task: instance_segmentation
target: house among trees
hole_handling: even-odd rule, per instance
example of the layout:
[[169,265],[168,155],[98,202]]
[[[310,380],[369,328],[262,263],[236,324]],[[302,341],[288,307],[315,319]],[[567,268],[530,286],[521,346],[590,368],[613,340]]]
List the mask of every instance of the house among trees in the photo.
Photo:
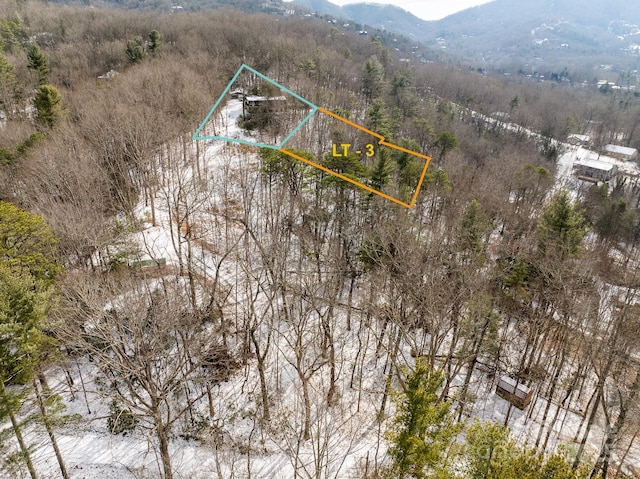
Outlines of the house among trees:
[[230,92],[230,97],[231,95],[232,99],[239,99],[243,98],[243,91],[240,89],[235,89]]
[[621,146],[612,144],[608,144],[604,147],[604,151],[608,154],[617,159],[625,161],[632,161],[638,158],[638,150],[634,148],[626,147]]
[[577,146],[581,146],[589,144],[592,138],[588,135],[580,134],[570,134],[568,137],[568,142],[573,145]]
[[515,379],[505,375],[499,379],[496,390],[496,394],[511,403],[519,409],[524,409],[531,402],[533,390],[525,385],[520,383]]
[[247,107],[256,107],[264,105],[268,105],[274,102],[286,102],[286,96],[269,97],[253,95],[248,95],[250,96],[246,96],[244,102]]
[[108,81],[114,79],[118,74],[118,72],[112,69],[106,73],[97,77],[100,80],[106,80]]
[[[600,159],[585,158],[575,162],[573,171],[574,175],[583,180],[597,182],[607,182],[617,175],[617,166],[611,162]],[[604,159],[608,157],[600,157]]]
[[289,105],[285,96],[274,96],[270,97],[266,96],[250,95],[243,96],[243,113],[239,121],[239,125],[246,130],[264,130],[269,127],[272,133],[282,127],[282,118],[280,114],[286,111]]

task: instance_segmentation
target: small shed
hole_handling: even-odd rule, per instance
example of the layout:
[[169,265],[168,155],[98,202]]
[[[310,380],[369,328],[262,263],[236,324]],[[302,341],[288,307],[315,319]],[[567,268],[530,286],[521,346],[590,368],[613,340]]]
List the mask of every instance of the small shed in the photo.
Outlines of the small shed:
[[589,181],[597,182],[601,181],[605,182],[611,180],[617,173],[617,166],[610,162],[599,159],[586,158],[576,161],[574,164],[574,175],[582,179]]
[[496,394],[503,399],[505,399],[519,409],[523,409],[528,406],[531,401],[531,397],[534,391],[523,384],[519,383],[517,379],[505,375],[500,377],[498,381],[498,385],[496,388]]
[[638,150],[634,148],[626,147],[621,146],[612,144],[609,144],[604,147],[604,151],[611,156],[620,160],[627,161],[632,161],[638,158]]
[[511,403],[519,409],[523,409],[530,404],[533,391],[528,387],[507,375],[500,376],[496,390],[496,394]]

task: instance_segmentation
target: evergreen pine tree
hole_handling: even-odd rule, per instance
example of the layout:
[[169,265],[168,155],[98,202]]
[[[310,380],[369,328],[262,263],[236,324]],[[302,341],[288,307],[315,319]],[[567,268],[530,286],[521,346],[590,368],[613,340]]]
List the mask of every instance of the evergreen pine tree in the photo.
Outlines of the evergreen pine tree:
[[30,274],[13,271],[5,264],[0,263],[0,334],[2,338],[0,342],[0,421],[11,420],[12,428],[19,445],[21,454],[32,478],[36,479],[37,475],[29,454],[29,448],[22,434],[22,426],[17,416],[21,408],[23,393],[23,388],[9,388],[10,385],[23,385],[31,380],[39,362],[39,354],[48,340],[43,330],[48,294],[48,288],[43,288]]
[[9,63],[4,55],[0,52],[0,110],[4,110],[6,112],[10,112],[13,108],[13,104],[21,95],[14,67]]
[[149,34],[150,42],[148,46],[148,50],[154,57],[157,53],[159,48],[162,44],[162,38],[160,34],[157,30],[152,30]]
[[589,475],[589,467],[584,467],[573,469],[561,447],[558,452],[548,455],[518,444],[510,437],[508,429],[496,423],[477,422],[466,428],[462,463],[464,471],[463,478],[469,479],[586,479]]
[[379,156],[378,161],[375,165],[371,173],[371,178],[370,183],[372,188],[381,191],[388,183],[390,179],[390,174],[392,170],[392,165],[390,164],[389,153],[385,147],[379,150]]
[[57,253],[56,248],[57,242],[50,229],[41,216],[21,209],[8,202],[0,201],[0,266],[5,266],[22,274],[29,274],[37,280],[49,285],[62,268],[56,257]]
[[27,50],[28,64],[28,68],[35,70],[38,74],[38,85],[44,85],[48,83],[48,79],[49,69],[48,62],[45,56],[42,52],[37,44],[34,42],[29,45]]
[[[61,269],[56,257],[56,240],[41,216],[22,210],[10,203],[0,201],[0,338],[0,421],[10,418],[13,431],[32,479],[36,479],[36,473],[30,458],[28,446],[22,434],[22,426],[17,416],[21,409],[21,400],[25,393],[24,386],[30,383],[36,384],[35,378],[39,375],[41,365],[46,355],[55,349],[56,341],[45,332],[47,313],[50,306],[54,280]],[[68,477],[55,438],[49,416],[50,400],[56,400],[46,389],[42,394],[36,389],[43,420],[53,444],[63,477]],[[40,383],[44,385],[44,376],[40,375]]]
[[126,53],[128,58],[131,63],[136,63],[141,61],[146,55],[145,47],[141,36],[137,36],[133,41],[127,39]]
[[363,85],[364,93],[368,99],[378,98],[382,93],[384,86],[384,67],[374,54],[365,63],[363,74]]
[[454,134],[448,131],[441,131],[437,136],[435,144],[440,150],[438,160],[440,163],[444,159],[447,153],[454,149],[458,146],[458,141]]
[[474,198],[467,206],[464,212],[461,224],[460,239],[460,245],[461,249],[470,255],[477,255],[483,251],[485,247],[483,239],[491,224],[489,220],[484,214],[478,201]]
[[578,255],[581,249],[582,241],[586,233],[585,220],[582,214],[578,209],[576,203],[571,200],[567,191],[563,190],[554,197],[549,206],[545,209],[538,227],[539,237],[539,247],[542,254],[547,255],[557,256],[561,259]]
[[450,478],[453,474],[450,470],[450,457],[454,447],[454,439],[461,430],[461,426],[454,423],[450,410],[450,401],[438,402],[438,390],[444,380],[442,374],[429,368],[424,358],[418,358],[414,372],[407,375],[403,389],[394,399],[397,408],[397,412],[388,435],[390,443],[389,452],[393,462],[391,467],[394,477],[402,478],[409,477],[419,479],[431,477],[442,478]]
[[393,124],[383,100],[379,98],[377,98],[372,101],[371,107],[367,110],[367,116],[366,127],[376,133],[383,136],[387,141],[392,137]]
[[64,110],[62,102],[62,97],[58,89],[50,85],[41,85],[37,91],[33,103],[37,113],[36,118],[38,122],[49,128],[53,128],[60,120],[64,114]]

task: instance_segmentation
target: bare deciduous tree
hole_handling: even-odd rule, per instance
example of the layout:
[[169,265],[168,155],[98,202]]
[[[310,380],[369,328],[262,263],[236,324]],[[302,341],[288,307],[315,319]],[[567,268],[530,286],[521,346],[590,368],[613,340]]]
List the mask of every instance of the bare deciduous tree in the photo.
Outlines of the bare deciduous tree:
[[[214,328],[203,323],[197,312],[191,306],[183,284],[179,281],[166,279],[159,281],[140,278],[92,278],[83,275],[76,277],[70,275],[63,291],[64,295],[62,337],[67,344],[84,352],[93,360],[106,381],[104,393],[107,397],[115,399],[122,407],[136,418],[135,422],[155,435],[162,463],[162,474],[165,479],[171,479],[173,475],[169,443],[172,427],[207,391],[203,386],[212,370],[219,369],[220,347]],[[184,400],[178,401],[178,396],[185,394]]]

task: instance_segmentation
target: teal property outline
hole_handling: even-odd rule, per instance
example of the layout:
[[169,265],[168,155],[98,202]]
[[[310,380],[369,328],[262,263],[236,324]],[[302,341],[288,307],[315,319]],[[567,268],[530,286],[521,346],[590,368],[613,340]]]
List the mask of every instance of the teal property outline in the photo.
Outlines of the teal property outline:
[[[279,83],[254,69],[246,64],[242,64],[200,125],[195,132],[192,138],[193,141],[200,140],[218,140],[227,141],[261,147],[265,147],[280,150],[311,117],[315,114],[319,107],[287,88],[279,84]],[[245,68],[265,80],[271,83],[283,91],[291,95],[300,101],[311,107],[311,111],[278,146],[274,145],[264,144],[233,138],[215,135],[211,136],[199,136],[202,130],[220,104],[225,98],[227,94],[239,76]]]

